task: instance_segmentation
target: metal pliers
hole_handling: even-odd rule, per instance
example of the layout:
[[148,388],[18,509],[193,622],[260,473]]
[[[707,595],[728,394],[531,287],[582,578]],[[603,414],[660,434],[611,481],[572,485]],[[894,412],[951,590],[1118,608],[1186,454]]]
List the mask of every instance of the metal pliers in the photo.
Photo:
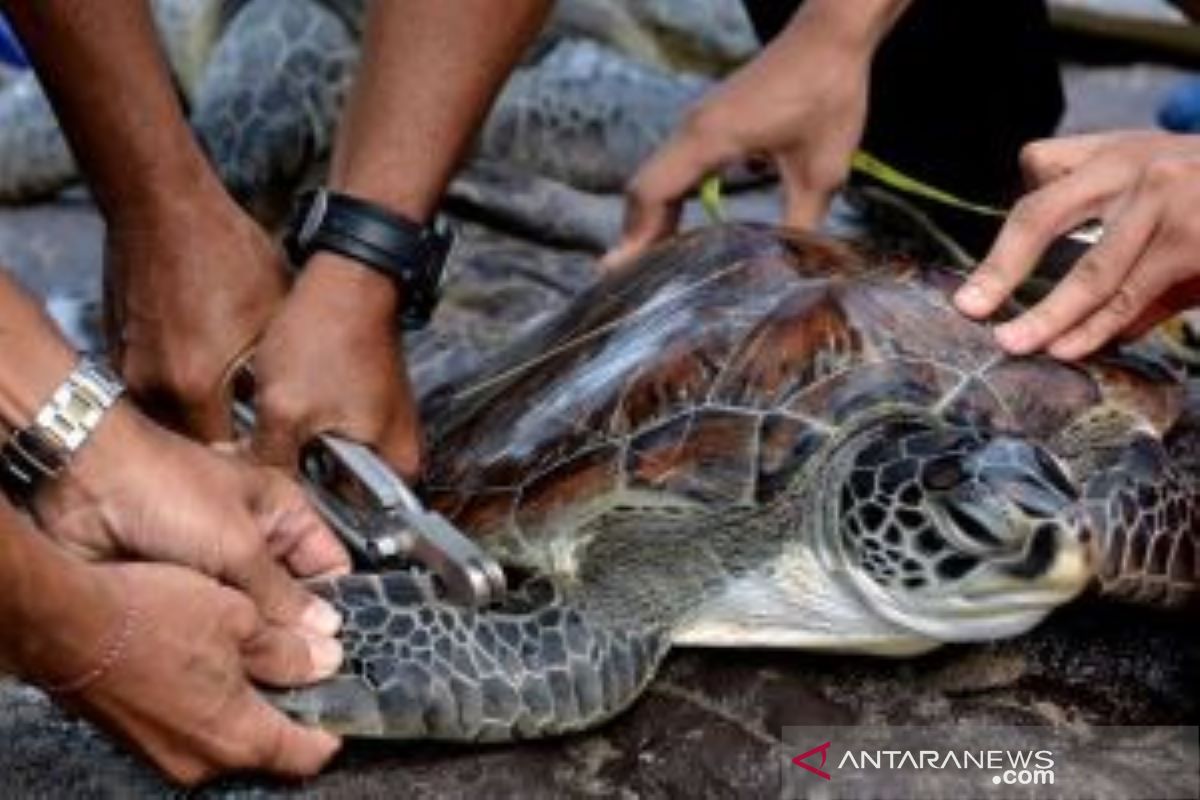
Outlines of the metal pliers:
[[[301,474],[305,490],[320,514],[356,555],[373,567],[393,561],[412,561],[426,567],[436,576],[449,601],[476,608],[502,601],[506,592],[506,580],[501,565],[442,515],[426,508],[403,480],[369,447],[332,434],[321,434],[304,448],[301,461]],[[238,427],[247,432],[255,423],[254,408],[240,401],[234,407]]]

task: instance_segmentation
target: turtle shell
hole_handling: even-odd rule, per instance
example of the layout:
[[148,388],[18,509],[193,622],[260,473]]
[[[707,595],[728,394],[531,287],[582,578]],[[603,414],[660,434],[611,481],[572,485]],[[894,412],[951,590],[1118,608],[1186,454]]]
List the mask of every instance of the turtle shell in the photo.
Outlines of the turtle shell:
[[1116,406],[1161,435],[1180,415],[1183,399],[1179,383],[1165,371],[1123,356],[1069,364],[1042,357],[1010,358],[996,346],[988,326],[963,318],[948,301],[958,276],[823,238],[759,226],[724,226],[682,236],[645,258],[635,270],[601,282],[469,379],[436,392],[429,419],[432,458],[425,483],[429,499],[462,527],[478,535],[500,535],[528,545],[544,534],[575,530],[591,515],[616,506],[713,507],[769,503],[818,449],[855,415],[890,404],[915,405],[972,426],[1013,433],[1051,445],[1054,435],[1097,404]]

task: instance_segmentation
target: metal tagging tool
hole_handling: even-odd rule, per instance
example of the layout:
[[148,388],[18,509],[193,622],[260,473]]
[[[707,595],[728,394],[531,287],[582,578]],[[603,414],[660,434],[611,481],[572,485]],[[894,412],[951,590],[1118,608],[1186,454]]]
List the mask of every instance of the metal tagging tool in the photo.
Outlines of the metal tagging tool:
[[[426,508],[406,483],[368,446],[331,434],[320,434],[302,450],[301,475],[306,493],[324,519],[355,554],[373,567],[392,561],[412,561],[426,568],[437,578],[449,601],[469,607],[483,607],[503,600],[506,592],[506,579],[500,564],[442,515]],[[257,421],[253,407],[240,401],[234,403],[234,418],[240,431],[251,431]]]

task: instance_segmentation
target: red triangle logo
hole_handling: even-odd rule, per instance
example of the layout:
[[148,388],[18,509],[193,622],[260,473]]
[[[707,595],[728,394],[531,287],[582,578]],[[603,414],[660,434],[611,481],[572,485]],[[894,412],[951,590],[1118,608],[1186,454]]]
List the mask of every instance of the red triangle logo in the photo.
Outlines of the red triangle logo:
[[806,762],[807,759],[819,753],[820,755],[820,767],[824,767],[826,763],[828,748],[832,745],[828,740],[827,742],[793,758],[792,763],[799,767],[808,771],[826,780],[831,780],[830,774]]

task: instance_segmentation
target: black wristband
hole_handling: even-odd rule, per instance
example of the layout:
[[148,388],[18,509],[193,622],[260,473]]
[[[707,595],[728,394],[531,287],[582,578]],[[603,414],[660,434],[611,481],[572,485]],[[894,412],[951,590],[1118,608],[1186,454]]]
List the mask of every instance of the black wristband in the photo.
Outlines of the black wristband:
[[402,323],[406,329],[420,328],[427,324],[439,299],[445,264],[453,241],[452,233],[443,226],[419,224],[372,203],[323,189],[301,195],[285,239],[285,245],[290,259],[297,269],[301,268],[313,253],[320,250],[330,251],[354,260],[400,284],[403,289]]

